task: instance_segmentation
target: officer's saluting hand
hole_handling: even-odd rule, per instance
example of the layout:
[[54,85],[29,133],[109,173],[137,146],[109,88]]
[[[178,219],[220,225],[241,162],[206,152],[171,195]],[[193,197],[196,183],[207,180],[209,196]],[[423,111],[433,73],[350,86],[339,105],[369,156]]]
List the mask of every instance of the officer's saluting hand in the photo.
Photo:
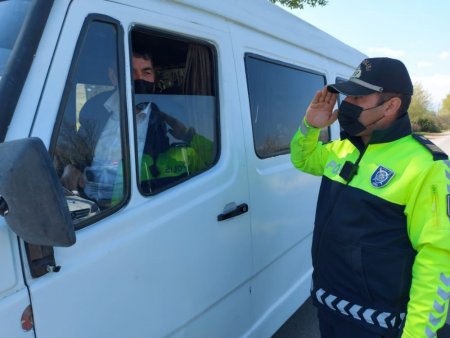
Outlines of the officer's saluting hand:
[[337,94],[329,92],[326,86],[321,90],[316,92],[316,94],[307,109],[306,114],[306,121],[311,127],[318,128],[323,128],[328,126],[335,122],[337,118],[337,110],[333,112],[333,108],[336,102],[337,98]]

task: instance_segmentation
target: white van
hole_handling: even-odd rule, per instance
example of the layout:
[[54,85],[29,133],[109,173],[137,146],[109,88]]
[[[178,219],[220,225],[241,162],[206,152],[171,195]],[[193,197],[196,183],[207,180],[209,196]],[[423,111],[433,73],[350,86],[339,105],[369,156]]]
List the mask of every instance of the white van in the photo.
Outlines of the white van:
[[[314,92],[339,78],[349,77],[364,55],[265,0],[8,0],[0,2],[0,212],[5,216],[0,221],[0,337],[84,338],[121,337],[269,337],[308,299],[311,273],[310,247],[319,179],[295,170],[290,163],[289,143]],[[157,154],[150,159],[141,153],[137,108],[146,101],[187,128],[191,136],[179,139],[171,123],[159,123],[165,142],[162,147],[174,155]],[[156,74],[155,90],[149,94],[135,94],[132,58],[136,50],[149,54]],[[104,168],[94,164],[96,137],[103,137],[106,124],[113,119],[118,127],[102,148],[117,157]],[[60,183],[70,165],[80,171],[79,189],[63,189]],[[324,140],[338,137],[338,130],[324,130]],[[105,194],[92,195],[86,187],[105,190]],[[102,119],[109,101],[116,109]],[[157,115],[152,109],[149,120]]]

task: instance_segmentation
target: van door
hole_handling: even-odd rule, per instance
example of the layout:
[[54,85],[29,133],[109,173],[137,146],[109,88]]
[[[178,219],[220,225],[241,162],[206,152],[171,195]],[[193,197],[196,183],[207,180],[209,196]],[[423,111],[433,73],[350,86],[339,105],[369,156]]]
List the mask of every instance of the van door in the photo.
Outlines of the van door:
[[[22,316],[26,311],[30,304],[28,293],[24,283],[18,246],[17,236],[9,230],[9,228],[2,218],[0,221],[0,312],[1,323],[0,328],[0,337],[35,337],[30,325],[30,316],[26,317],[27,321],[23,323],[26,326],[22,326]],[[28,331],[24,331],[25,327]]]
[[[254,336],[263,336],[273,333],[309,296],[310,281],[312,270],[310,251],[313,230],[315,205],[320,181],[314,177],[303,174],[294,169],[290,160],[290,141],[297,129],[309,103],[316,91],[325,85],[325,76],[314,70],[304,68],[283,60],[307,60],[308,64],[320,63],[319,58],[312,55],[280,40],[244,27],[235,27],[232,31],[238,73],[246,75],[239,84],[242,93],[241,102],[245,129],[253,132],[244,135],[247,149],[248,172],[252,210],[252,233],[255,277],[252,282],[253,294],[253,308],[255,319],[261,323]],[[270,51],[263,51],[260,46],[270,46]],[[326,60],[322,60],[322,68],[326,64]],[[281,276],[274,280],[271,276]]]
[[[32,301],[37,337],[160,337],[164,336],[229,337],[242,335],[249,323],[251,252],[249,215],[247,211],[248,187],[244,154],[240,146],[243,138],[241,122],[234,114],[239,113],[234,86],[225,86],[235,81],[228,70],[234,67],[229,38],[220,21],[211,24],[214,28],[202,25],[203,16],[196,12],[197,22],[182,21],[179,17],[189,17],[187,9],[173,2],[158,2],[158,12],[107,2],[93,1],[74,1],[69,9],[50,70],[32,133],[48,143],[59,175],[70,187],[66,191],[77,232],[77,243],[69,248],[30,248],[29,271],[27,277]],[[153,61],[153,70],[159,74],[155,92],[138,93],[138,84],[131,79],[135,50],[141,61]],[[145,147],[150,130],[156,134],[165,133],[156,155]],[[150,125],[150,120],[159,115],[169,115],[186,126],[182,137],[172,120]],[[51,274],[42,270],[42,261],[55,259]],[[203,71],[188,72],[200,58]],[[147,127],[147,134],[141,134],[142,126]]]

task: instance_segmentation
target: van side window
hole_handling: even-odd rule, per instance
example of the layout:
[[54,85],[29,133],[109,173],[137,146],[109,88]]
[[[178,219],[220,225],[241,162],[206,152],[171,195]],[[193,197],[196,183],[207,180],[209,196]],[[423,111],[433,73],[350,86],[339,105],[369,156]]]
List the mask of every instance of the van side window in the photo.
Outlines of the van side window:
[[314,94],[325,85],[326,81],[323,75],[297,67],[251,54],[246,54],[245,59],[248,91],[251,114],[255,152],[259,158],[266,158],[289,153],[290,149],[290,141],[298,127]]
[[219,146],[217,132],[218,123],[215,69],[215,50],[208,44],[188,39],[165,35],[138,27],[131,32],[131,62],[134,103],[136,164],[140,190],[143,195],[152,195],[186,180],[210,168],[217,158]]
[[118,67],[118,32],[116,26],[110,23],[88,20],[83,33],[81,34],[73,60],[53,137],[53,153],[54,163],[67,196],[70,211],[75,224],[79,226],[82,221],[117,207],[125,199],[124,174],[124,140],[125,116],[122,85],[120,85]]
[[[340,92],[337,98],[337,102],[339,106],[344,100],[346,96],[341,93]],[[338,77],[337,78],[336,76],[335,83],[343,82],[344,81],[348,81],[348,78]]]

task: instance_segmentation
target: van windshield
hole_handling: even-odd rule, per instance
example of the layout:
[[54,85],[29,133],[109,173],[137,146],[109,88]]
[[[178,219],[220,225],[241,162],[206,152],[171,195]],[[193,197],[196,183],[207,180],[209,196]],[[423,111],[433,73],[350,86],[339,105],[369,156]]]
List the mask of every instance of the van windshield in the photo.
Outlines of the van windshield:
[[31,0],[0,0],[0,81],[5,73],[12,50],[16,42],[28,11],[31,5]]

